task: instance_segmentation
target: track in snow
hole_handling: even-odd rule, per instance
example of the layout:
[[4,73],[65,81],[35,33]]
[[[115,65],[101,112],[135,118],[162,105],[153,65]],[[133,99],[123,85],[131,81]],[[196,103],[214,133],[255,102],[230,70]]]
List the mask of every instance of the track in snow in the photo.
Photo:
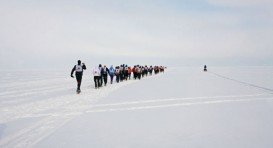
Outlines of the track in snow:
[[[93,107],[92,105],[100,99],[107,96],[107,95],[120,88],[139,81],[137,80],[133,80],[131,81],[127,81],[120,83],[112,85],[108,85],[107,87],[103,87],[97,90],[93,89],[89,89],[82,92],[81,94],[65,95],[48,99],[25,103],[13,106],[9,105],[1,105],[0,112],[0,123],[6,123],[20,119],[27,118],[33,118],[40,117],[42,118],[30,125],[21,129],[15,133],[8,135],[4,137],[0,140],[0,147],[32,147],[41,140],[57,130],[57,129],[76,117],[81,113],[85,112]],[[39,88],[35,90],[40,91]]]
[[[12,102],[6,103],[1,101],[0,116],[0,123],[7,123],[26,118],[36,118],[39,120],[9,135],[7,135],[0,140],[0,147],[32,147],[40,141],[51,134],[71,120],[80,115],[86,113],[114,112],[121,111],[128,111],[152,109],[199,105],[204,105],[239,102],[256,101],[273,101],[273,95],[269,93],[242,95],[216,96],[192,97],[182,98],[156,99],[136,101],[107,104],[96,104],[97,101],[122,87],[139,81],[127,81],[122,83],[106,86],[108,87],[97,90],[93,89],[88,89],[84,91],[80,95],[72,94],[53,97],[47,99],[21,103],[13,107]],[[57,86],[48,86],[46,85],[40,88],[32,88],[30,93],[28,93],[28,86],[17,91],[16,90],[17,86],[13,84],[7,86],[13,89],[9,91],[0,93],[0,97],[10,97],[14,98],[23,96],[27,97],[33,95],[43,93],[51,93],[55,91],[59,91],[71,89],[71,87],[60,88],[56,90]],[[216,76],[234,81],[233,79],[215,74]],[[255,84],[250,86],[262,89],[262,87],[257,87]],[[29,84],[37,86],[40,84],[32,83]],[[235,80],[236,82],[241,83],[243,82]],[[85,89],[90,87],[88,86],[84,86]],[[249,85],[248,83],[244,83],[242,84]]]

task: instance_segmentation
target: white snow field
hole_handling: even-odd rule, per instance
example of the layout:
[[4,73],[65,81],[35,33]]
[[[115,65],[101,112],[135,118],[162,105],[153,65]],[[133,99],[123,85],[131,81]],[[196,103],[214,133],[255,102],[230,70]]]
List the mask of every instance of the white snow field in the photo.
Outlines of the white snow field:
[[0,148],[6,148],[27,148],[31,147],[44,148],[76,148],[154,148],[180,148],[184,147],[193,148],[273,148],[273,67],[209,67],[207,72],[202,72],[202,68],[186,67],[168,68],[165,73],[148,77],[141,80],[132,80],[116,84],[109,85],[98,90],[94,90],[94,85],[90,68],[84,74],[82,88],[82,94],[75,94],[76,80],[69,77],[70,71],[1,71],[0,86]]

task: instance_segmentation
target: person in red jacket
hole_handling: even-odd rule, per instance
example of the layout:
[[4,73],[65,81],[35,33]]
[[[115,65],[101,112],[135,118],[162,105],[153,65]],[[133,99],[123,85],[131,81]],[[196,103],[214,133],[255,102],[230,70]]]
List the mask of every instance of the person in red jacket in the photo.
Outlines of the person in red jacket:
[[131,76],[132,71],[131,67],[128,67],[128,75],[129,81]]

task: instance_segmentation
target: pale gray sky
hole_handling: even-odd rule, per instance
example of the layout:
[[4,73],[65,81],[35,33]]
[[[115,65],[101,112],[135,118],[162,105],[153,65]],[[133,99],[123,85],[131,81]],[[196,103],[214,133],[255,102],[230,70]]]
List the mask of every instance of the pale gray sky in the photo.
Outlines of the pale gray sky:
[[14,68],[29,67],[29,68],[71,65],[75,63],[77,59],[81,59],[87,63],[93,64],[102,63],[130,63],[147,62],[147,64],[159,63],[170,65],[191,65],[205,63],[220,65],[273,65],[273,0],[136,0],[132,1],[124,0],[50,0],[43,1],[37,0],[0,0],[0,36],[1,66],[9,65]]

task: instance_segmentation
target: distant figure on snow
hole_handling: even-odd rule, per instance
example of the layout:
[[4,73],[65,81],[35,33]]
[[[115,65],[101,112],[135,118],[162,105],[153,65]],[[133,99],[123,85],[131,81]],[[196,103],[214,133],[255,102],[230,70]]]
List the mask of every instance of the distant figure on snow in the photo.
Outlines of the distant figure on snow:
[[207,70],[207,66],[205,64],[204,66],[204,72],[208,71]]
[[80,60],[78,60],[78,64],[74,66],[71,72],[71,77],[74,78],[73,74],[74,72],[75,71],[76,71],[75,73],[77,82],[77,93],[80,93],[81,91],[80,87],[81,85],[82,78],[83,72],[83,70],[86,70],[86,67],[84,63],[82,63],[82,65]]

